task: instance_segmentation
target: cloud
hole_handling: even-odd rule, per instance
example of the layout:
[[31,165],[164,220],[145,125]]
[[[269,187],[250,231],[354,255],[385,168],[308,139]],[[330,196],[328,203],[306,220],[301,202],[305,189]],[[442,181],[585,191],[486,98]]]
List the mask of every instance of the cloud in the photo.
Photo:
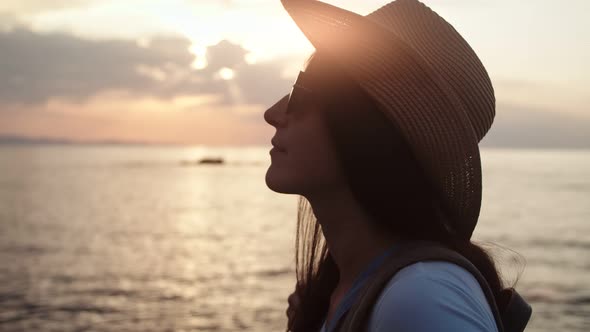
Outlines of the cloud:
[[[196,58],[189,50],[191,44],[188,39],[180,37],[157,37],[144,44],[131,40],[89,40],[63,33],[38,33],[21,26],[0,32],[0,47],[2,54],[0,61],[0,104],[36,105],[45,103],[52,98],[64,98],[82,103],[90,97],[111,90],[125,91],[133,95],[154,97],[165,99],[188,95],[219,95],[222,104],[235,104],[239,103],[269,105],[287,91],[292,81],[280,75],[290,59],[281,59],[249,65],[244,59],[248,51],[239,45],[224,41],[207,48],[207,61],[210,65],[200,71],[191,67]],[[233,80],[225,81],[219,78],[217,72],[223,67],[232,69],[236,75]]]
[[12,14],[8,13],[4,13],[0,11],[0,31],[5,31],[10,30],[12,26],[18,25],[20,23],[16,16]]
[[39,34],[23,28],[18,28],[0,34],[0,49],[4,50],[0,66],[0,76],[4,78],[0,83],[0,100],[6,102],[30,104],[45,103],[50,97],[63,97],[77,100],[81,100],[107,89],[121,89],[145,93],[158,93],[165,96],[167,92],[165,88],[158,88],[157,81],[147,78],[137,71],[137,66],[155,67],[189,67],[193,56],[180,50],[188,47],[187,41],[179,39],[156,40],[151,48],[142,48],[132,41],[113,40],[109,41],[95,41],[80,39],[69,35],[57,33],[49,34]]
[[73,8],[85,6],[97,0],[53,0],[49,1],[45,0],[28,0],[6,1],[0,1],[0,12],[5,12],[19,14],[19,15],[26,14],[37,14],[42,12]]
[[481,142],[481,146],[508,147],[553,148],[590,148],[590,117],[552,110],[539,109],[534,107],[503,103],[498,103],[496,117],[491,129]]

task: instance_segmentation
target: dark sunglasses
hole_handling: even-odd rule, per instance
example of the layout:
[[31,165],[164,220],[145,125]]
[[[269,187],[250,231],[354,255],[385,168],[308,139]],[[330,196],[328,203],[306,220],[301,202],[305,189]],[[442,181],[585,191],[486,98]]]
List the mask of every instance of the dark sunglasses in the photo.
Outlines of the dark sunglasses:
[[[302,71],[301,70],[293,86],[290,94],[288,100],[286,111],[288,113],[301,108],[317,99],[316,93],[311,89],[307,86],[310,86],[309,81],[309,75]],[[306,84],[305,82],[309,82]]]

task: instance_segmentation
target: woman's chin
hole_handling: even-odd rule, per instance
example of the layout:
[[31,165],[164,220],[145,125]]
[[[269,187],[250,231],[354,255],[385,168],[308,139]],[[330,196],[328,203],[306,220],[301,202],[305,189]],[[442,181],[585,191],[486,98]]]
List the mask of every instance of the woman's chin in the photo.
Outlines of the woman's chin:
[[266,173],[265,180],[267,187],[273,191],[278,193],[289,194],[295,194],[296,192],[293,184],[293,180],[290,176],[290,173],[283,171],[279,169],[275,166],[271,165]]

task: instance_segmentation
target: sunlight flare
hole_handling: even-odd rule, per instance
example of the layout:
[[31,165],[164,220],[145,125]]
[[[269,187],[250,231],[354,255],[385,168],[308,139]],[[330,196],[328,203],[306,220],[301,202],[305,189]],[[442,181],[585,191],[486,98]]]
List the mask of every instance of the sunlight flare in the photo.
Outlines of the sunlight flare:
[[193,69],[199,70],[203,69],[207,67],[208,63],[206,58],[207,48],[201,44],[193,43],[189,48],[189,52],[195,56],[195,58],[191,65]]
[[224,80],[231,80],[235,77],[235,73],[232,69],[225,67],[221,69],[220,69],[218,73],[219,73],[219,77]]

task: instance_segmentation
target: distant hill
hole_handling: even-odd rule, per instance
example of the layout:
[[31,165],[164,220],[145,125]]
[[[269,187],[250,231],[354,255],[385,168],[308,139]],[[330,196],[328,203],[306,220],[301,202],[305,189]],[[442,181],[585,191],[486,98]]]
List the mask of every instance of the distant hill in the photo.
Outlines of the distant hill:
[[65,145],[63,144],[80,145],[152,145],[154,144],[143,142],[124,141],[112,140],[81,141],[62,138],[34,137],[23,136],[13,135],[0,135],[0,144],[16,144],[21,145],[54,144]]

